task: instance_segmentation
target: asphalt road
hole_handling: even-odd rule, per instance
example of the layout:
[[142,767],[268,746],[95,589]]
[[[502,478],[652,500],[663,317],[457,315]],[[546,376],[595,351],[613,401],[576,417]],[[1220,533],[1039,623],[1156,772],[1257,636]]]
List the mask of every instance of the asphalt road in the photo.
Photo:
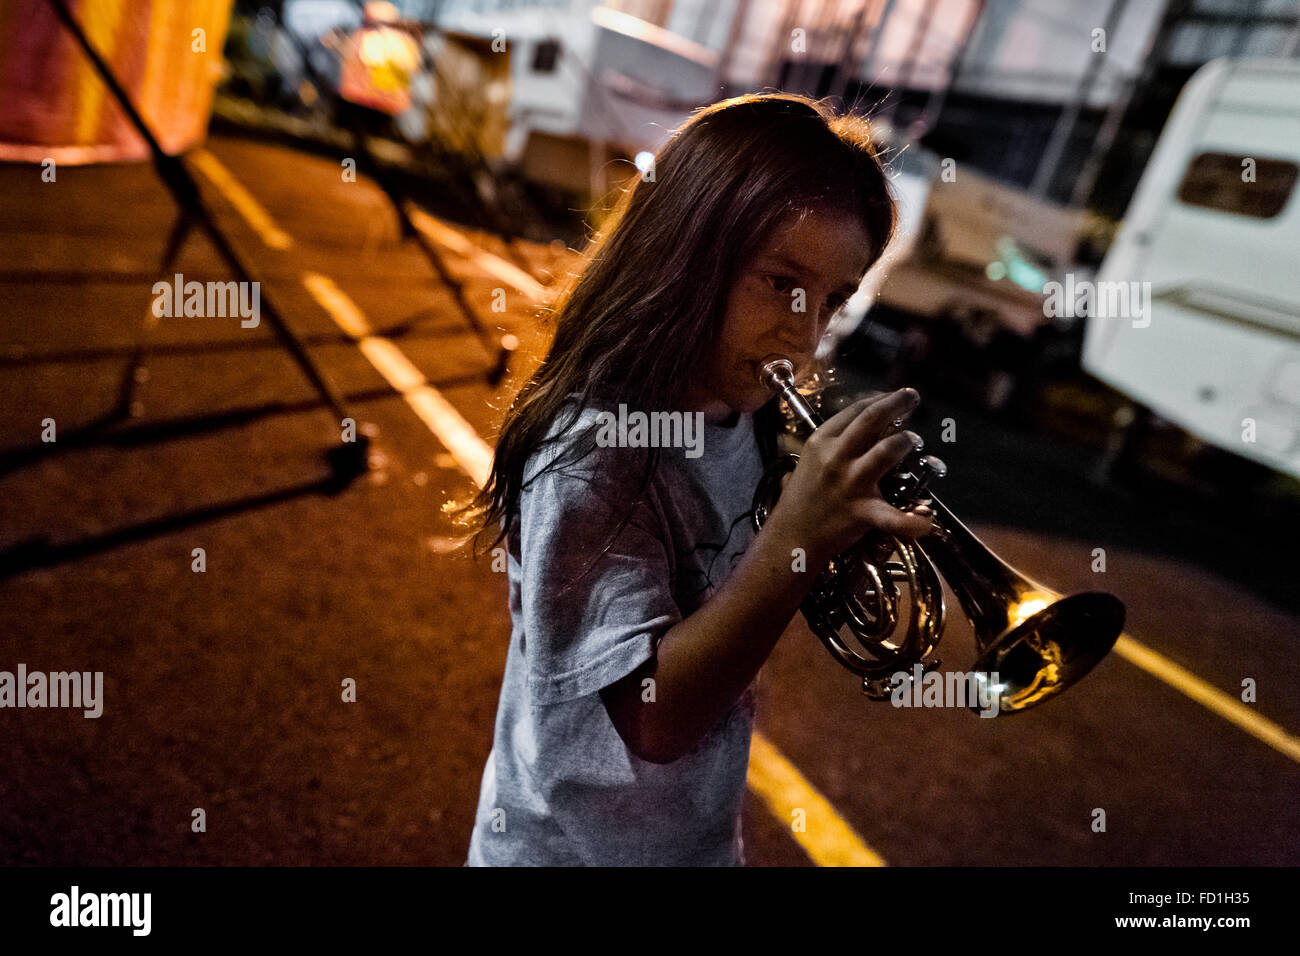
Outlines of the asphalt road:
[[[146,165],[63,169],[47,184],[36,167],[0,166],[0,290],[6,304],[0,338],[0,669],[104,671],[104,716],[92,720],[62,709],[0,712],[0,861],[38,864],[458,864],[464,860],[510,632],[504,576],[447,548],[452,528],[442,506],[473,491],[470,478],[302,283],[306,272],[329,277],[487,440],[504,393],[485,382],[492,359],[369,182],[344,183],[333,160],[224,138],[209,147],[293,241],[290,249],[271,249],[208,183],[225,231],[254,259],[263,287],[374,438],[371,471],[342,491],[328,489],[325,456],[340,427],[265,324],[246,330],[237,319],[164,318],[153,333],[133,415],[112,417],[131,350],[149,305],[173,206]],[[1300,861],[1297,760],[1115,653],[1065,697],[1023,715],[984,721],[961,709],[898,709],[869,702],[797,620],[760,676],[758,727],[871,847],[892,865],[1293,865]],[[1170,549],[1150,506],[1101,507],[1073,454],[1029,456],[974,416],[947,457],[967,463],[945,480],[944,500],[1007,561],[1058,591],[1106,588],[1127,602],[1129,636],[1236,700],[1247,677],[1259,691],[1249,710],[1293,735],[1300,722],[1299,614]],[[507,289],[505,314],[490,307],[500,282],[469,257],[447,254],[478,314],[521,335],[526,352],[541,340],[526,297]],[[751,795],[746,810],[746,848],[752,865],[810,865],[790,826]],[[1058,499],[1061,513],[1094,516],[1044,530],[1012,508],[990,506],[1019,496]],[[172,271],[198,281],[233,279],[197,233]],[[968,626],[954,618],[940,657],[961,669],[975,658]],[[534,270],[563,269],[568,260],[545,247],[526,249]],[[468,234],[486,252],[504,254],[493,238]],[[44,419],[56,421],[57,442],[41,442]],[[206,811],[206,832],[191,831],[194,808]],[[1091,570],[1097,547],[1107,552],[1104,576]],[[340,700],[346,678],[356,681],[356,703]],[[192,571],[193,549],[204,548],[206,571]],[[1258,530],[1240,529],[1243,550]]]

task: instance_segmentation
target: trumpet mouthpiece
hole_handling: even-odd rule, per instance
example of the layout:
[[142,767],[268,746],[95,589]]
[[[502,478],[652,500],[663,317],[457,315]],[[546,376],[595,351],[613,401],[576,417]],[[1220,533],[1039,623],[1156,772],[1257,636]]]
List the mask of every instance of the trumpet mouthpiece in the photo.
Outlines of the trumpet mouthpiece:
[[776,353],[764,358],[758,365],[757,376],[762,385],[781,397],[792,413],[804,426],[810,432],[821,424],[820,416],[796,389],[794,383],[794,365],[788,357]]
[[766,386],[779,388],[793,385],[794,379],[794,369],[793,364],[787,357],[777,354],[772,354],[761,360],[758,366],[758,377],[761,383]]

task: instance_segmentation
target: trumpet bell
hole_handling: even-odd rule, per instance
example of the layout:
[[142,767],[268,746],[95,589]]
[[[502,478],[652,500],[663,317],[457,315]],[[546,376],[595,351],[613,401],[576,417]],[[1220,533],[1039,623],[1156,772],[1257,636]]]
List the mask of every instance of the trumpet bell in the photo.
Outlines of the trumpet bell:
[[1003,561],[977,537],[936,497],[930,496],[930,506],[935,512],[936,531],[932,537],[918,540],[919,547],[933,561],[960,602],[975,632],[977,654],[974,672],[998,698],[998,715],[1018,712],[1048,700],[1078,682],[1110,651],[1124,627],[1125,607],[1112,593],[1090,591],[1064,596],[1037,583]]
[[975,662],[974,670],[990,679],[989,691],[997,696],[999,715],[1023,711],[1053,697],[1076,683],[1109,653],[1122,630],[1125,614],[1124,604],[1113,595],[1103,592],[1084,592],[1065,597],[1056,596],[1048,605],[1009,627],[985,646]]

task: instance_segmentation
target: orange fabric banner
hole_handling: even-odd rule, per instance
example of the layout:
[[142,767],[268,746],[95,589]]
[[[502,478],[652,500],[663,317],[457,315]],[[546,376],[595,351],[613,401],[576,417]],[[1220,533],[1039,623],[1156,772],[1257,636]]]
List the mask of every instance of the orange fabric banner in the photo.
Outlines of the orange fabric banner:
[[[149,152],[74,39],[58,19],[48,0],[0,0],[0,160],[40,162],[46,158],[69,164],[146,158]],[[67,0],[74,15],[92,45],[106,61],[166,152],[179,153],[205,138],[215,85],[223,69],[222,53],[234,0]]]

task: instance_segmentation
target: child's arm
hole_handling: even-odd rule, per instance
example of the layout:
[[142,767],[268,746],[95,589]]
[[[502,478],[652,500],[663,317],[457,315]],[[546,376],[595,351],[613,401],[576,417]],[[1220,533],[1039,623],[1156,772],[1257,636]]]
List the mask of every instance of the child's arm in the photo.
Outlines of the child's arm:
[[[685,755],[712,729],[751,683],[800,604],[818,570],[872,528],[914,537],[929,532],[930,516],[905,513],[888,505],[880,496],[877,483],[910,449],[917,438],[906,431],[875,442],[888,424],[914,409],[917,393],[905,390],[855,403],[825,422],[803,446],[800,463],[788,480],[776,507],[722,587],[701,607],[662,635],[654,658],[601,691],[606,711],[623,741],[640,759],[665,764]],[[792,571],[796,547],[805,551],[807,572]],[[643,701],[643,680],[654,679],[653,701]]]

